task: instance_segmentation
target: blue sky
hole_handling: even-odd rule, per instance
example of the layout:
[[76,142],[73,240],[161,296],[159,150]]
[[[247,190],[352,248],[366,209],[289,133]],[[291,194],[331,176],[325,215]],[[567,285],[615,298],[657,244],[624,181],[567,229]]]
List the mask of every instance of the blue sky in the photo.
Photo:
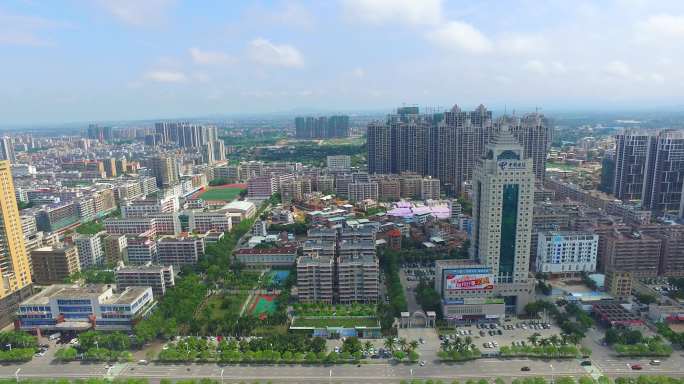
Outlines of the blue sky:
[[446,107],[456,103],[468,107],[483,103],[493,108],[600,109],[681,106],[684,87],[684,1],[609,0],[595,1],[550,1],[328,0],[321,1],[117,0],[8,0],[0,3],[0,125],[8,124],[185,117],[214,114],[275,112],[293,110],[375,110],[407,104]]

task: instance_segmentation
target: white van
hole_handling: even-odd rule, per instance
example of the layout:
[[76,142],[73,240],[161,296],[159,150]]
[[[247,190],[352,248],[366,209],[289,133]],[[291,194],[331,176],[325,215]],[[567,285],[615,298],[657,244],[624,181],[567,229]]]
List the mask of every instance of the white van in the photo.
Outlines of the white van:
[[649,365],[658,366],[662,363],[661,362],[660,360],[651,360]]
[[61,333],[57,332],[58,333],[54,333],[49,336],[48,339],[51,341],[59,339],[61,337]]

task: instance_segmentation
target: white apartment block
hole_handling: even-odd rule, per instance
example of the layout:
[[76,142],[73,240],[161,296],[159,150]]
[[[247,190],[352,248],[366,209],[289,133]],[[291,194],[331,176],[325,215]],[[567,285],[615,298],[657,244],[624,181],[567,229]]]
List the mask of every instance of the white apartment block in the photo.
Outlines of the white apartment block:
[[424,200],[438,200],[440,197],[440,180],[431,178],[424,178],[421,182],[421,198]]
[[205,211],[196,210],[188,211],[189,229],[192,232],[205,233],[212,230],[223,232],[229,232],[232,228],[232,219],[229,211],[224,209],[219,210]]
[[151,287],[155,298],[159,298],[165,294],[167,290],[175,285],[173,266],[166,266],[148,264],[137,266],[120,266],[115,272],[117,288],[124,288],[132,286],[145,287]]
[[127,264],[138,265],[143,265],[157,261],[157,243],[150,238],[142,236],[129,236],[126,241],[127,245],[125,251],[125,259]]
[[263,198],[267,198],[278,191],[278,184],[276,178],[269,176],[258,176],[256,177],[251,177],[248,181],[248,196],[251,197]]
[[378,200],[378,196],[379,192],[378,183],[374,182],[354,182],[349,184],[348,185],[348,196],[349,200],[355,202],[367,200]]
[[316,302],[320,302],[332,304],[333,300],[334,259],[334,257],[327,256],[307,255],[306,254],[297,258],[297,278],[298,300],[305,303]]
[[105,230],[108,234],[117,234],[121,235],[126,234],[130,234],[137,235],[146,233],[152,236],[156,235],[156,219],[152,218],[139,218],[117,219],[112,218],[104,220]]
[[205,244],[202,238],[192,237],[183,237],[179,238],[171,237],[164,237],[157,241],[157,263],[161,265],[172,265],[177,268],[179,268],[184,265],[189,265],[196,264],[199,259],[204,253]]
[[179,208],[178,196],[169,196],[169,197],[158,199],[142,199],[130,201],[121,205],[122,218],[143,218],[153,214],[178,212]]
[[343,171],[350,170],[351,166],[351,156],[345,155],[335,155],[333,156],[327,156],[327,168],[332,171]]
[[96,234],[88,235],[79,234],[74,236],[74,243],[77,248],[80,267],[83,270],[96,266],[100,266],[104,264],[104,253],[102,239],[105,233],[103,231]]
[[535,263],[537,272],[556,274],[573,274],[581,272],[593,272],[596,270],[599,235],[585,232],[570,232],[560,231],[558,232],[540,232],[538,236],[537,253]]

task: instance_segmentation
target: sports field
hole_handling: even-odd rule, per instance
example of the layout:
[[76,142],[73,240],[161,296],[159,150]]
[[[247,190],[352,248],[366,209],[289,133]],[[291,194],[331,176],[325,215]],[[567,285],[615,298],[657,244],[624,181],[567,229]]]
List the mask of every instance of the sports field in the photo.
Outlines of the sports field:
[[231,201],[235,199],[240,193],[244,188],[236,187],[213,187],[208,189],[198,196],[204,200],[216,200]]
[[271,295],[266,295],[262,294],[255,297],[249,307],[247,312],[251,315],[254,315],[260,318],[265,317],[270,314],[276,313],[277,305],[277,296]]

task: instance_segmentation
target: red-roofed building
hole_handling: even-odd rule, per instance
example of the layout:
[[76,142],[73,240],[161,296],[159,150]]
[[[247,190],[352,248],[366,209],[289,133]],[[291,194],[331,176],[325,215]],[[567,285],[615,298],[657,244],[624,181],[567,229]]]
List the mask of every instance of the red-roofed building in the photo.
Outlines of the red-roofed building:
[[387,232],[388,243],[390,248],[396,250],[400,250],[401,248],[401,240],[402,236],[401,232],[397,229],[393,229]]

